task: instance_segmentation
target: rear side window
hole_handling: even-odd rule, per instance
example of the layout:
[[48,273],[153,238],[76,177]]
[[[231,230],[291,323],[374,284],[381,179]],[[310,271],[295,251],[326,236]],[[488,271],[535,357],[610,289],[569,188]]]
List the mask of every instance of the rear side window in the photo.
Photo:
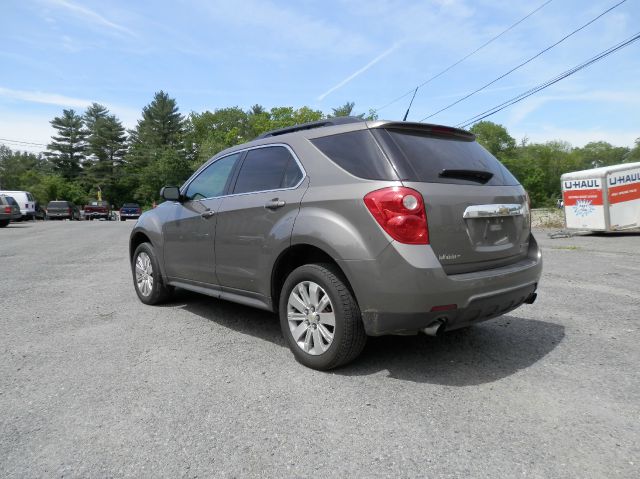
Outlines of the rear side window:
[[484,184],[494,186],[519,185],[518,181],[512,175],[496,158],[475,141],[452,136],[428,134],[420,131],[410,130],[376,129],[374,133],[403,180],[409,181],[457,184],[481,184],[469,179],[441,176],[443,170],[475,171],[490,173],[494,175]]
[[234,190],[235,194],[273,190],[295,186],[302,178],[302,173],[295,160],[287,148],[279,146],[260,148],[249,150],[238,175]]
[[351,174],[360,178],[376,180],[397,180],[398,178],[392,166],[385,157],[369,130],[360,130],[352,132],[323,137],[310,140],[319,150],[335,163]]

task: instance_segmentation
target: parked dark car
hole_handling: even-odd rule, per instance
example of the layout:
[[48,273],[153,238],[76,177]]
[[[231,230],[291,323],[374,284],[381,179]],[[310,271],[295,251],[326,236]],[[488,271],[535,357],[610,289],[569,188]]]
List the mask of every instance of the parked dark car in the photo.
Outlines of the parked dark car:
[[374,121],[373,123],[346,117],[272,131],[251,142],[225,150],[204,164],[182,187],[164,187],[160,194],[166,201],[140,217],[130,236],[130,256],[134,286],[140,301],[153,305],[168,299],[175,286],[278,313],[283,334],[296,359],[308,367],[325,370],[350,362],[363,350],[367,336],[423,332],[432,336],[494,318],[534,300],[542,268],[541,252],[531,231],[527,193],[510,172],[466,131],[444,126],[405,122]]
[[135,203],[124,203],[119,212],[120,220],[124,221],[127,219],[138,219],[142,212],[139,204]]
[[69,201],[62,200],[60,201],[50,201],[47,206],[47,218],[50,220],[64,219],[75,220],[80,220],[80,212],[78,207],[74,203]]
[[20,207],[13,197],[6,195],[0,195],[0,228],[6,227],[11,221],[20,221],[22,217]]

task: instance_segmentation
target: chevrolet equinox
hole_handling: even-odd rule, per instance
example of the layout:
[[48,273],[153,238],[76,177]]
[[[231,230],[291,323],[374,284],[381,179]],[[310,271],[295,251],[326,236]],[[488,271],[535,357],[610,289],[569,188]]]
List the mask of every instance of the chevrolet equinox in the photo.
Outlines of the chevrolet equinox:
[[142,303],[156,304],[167,300],[176,287],[278,313],[285,341],[298,361],[312,369],[326,370],[351,362],[363,349],[367,336],[423,332],[430,335],[461,328],[501,315],[535,299],[542,268],[541,254],[531,231],[527,193],[510,172],[466,131],[443,126],[407,122],[365,121],[354,118],[337,118],[268,132],[250,142],[224,150],[205,163],[181,187],[167,186],[160,191],[165,202],[140,217],[130,235],[130,257],[135,290]]

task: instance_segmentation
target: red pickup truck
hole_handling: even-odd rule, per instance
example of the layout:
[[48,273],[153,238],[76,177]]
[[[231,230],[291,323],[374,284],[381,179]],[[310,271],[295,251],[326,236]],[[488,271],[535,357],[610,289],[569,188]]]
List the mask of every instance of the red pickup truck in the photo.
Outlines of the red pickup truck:
[[111,220],[111,208],[110,204],[106,201],[99,201],[97,200],[92,202],[84,207],[84,217],[86,220],[90,220],[103,218],[107,220]]

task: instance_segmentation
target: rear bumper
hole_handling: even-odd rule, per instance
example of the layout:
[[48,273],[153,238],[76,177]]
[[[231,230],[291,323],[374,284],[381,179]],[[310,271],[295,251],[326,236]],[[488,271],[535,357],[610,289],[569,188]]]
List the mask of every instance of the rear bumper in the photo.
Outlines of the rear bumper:
[[138,219],[140,216],[140,214],[126,213],[120,213],[120,217],[122,218],[133,219]]
[[[392,244],[374,261],[339,261],[352,286],[358,302],[367,334],[374,336],[399,333],[414,332],[431,325],[438,320],[444,321],[444,330],[452,330],[502,315],[516,308],[531,299],[537,288],[542,269],[542,259],[535,239],[531,236],[527,257],[517,263],[504,267],[463,274],[447,275],[429,246]],[[453,305],[455,309],[436,311],[431,309]]]

